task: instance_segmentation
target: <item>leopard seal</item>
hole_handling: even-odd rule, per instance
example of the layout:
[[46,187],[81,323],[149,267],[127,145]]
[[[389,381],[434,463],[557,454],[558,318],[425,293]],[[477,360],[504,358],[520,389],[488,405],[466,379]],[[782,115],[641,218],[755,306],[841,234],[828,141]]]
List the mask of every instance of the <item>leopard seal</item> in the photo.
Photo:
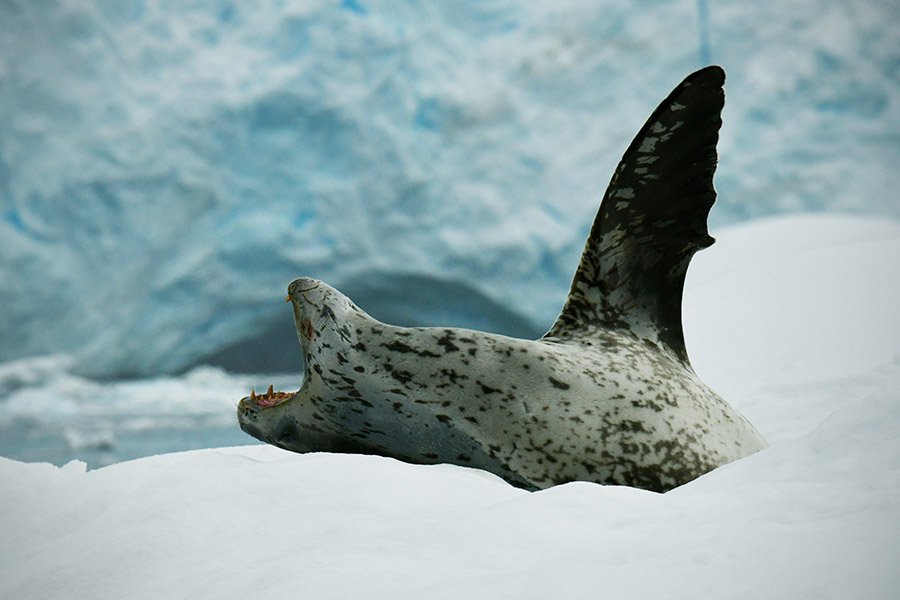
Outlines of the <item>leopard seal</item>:
[[712,181],[717,161],[716,147],[724,99],[724,71],[713,65],[688,76],[656,109],[626,151],[605,194],[561,313],[546,335],[536,341],[449,327],[398,327],[376,321],[335,288],[312,278],[297,279],[287,288],[305,365],[303,384],[297,393],[269,391],[241,399],[238,409],[239,427],[258,439],[297,452],[319,451],[374,454],[419,464],[450,463],[488,470],[516,486],[534,490],[576,480],[632,486],[661,492],[677,487],[719,466],[760,450],[767,444],[750,423],[697,377],[689,362],[682,331],[681,306],[684,278],[693,253],[712,244],[705,222],[716,195]]

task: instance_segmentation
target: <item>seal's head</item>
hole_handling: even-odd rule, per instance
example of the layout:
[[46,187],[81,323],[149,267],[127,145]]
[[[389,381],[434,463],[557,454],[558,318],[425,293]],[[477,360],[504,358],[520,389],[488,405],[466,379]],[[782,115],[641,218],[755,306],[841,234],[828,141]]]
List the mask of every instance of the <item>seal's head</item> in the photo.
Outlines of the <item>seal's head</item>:
[[343,420],[339,407],[322,399],[327,395],[326,384],[335,384],[329,380],[328,366],[336,361],[346,360],[345,355],[353,351],[349,343],[355,332],[352,326],[373,320],[341,293],[321,281],[309,278],[300,278],[290,283],[285,301],[291,303],[304,366],[304,375],[300,389],[295,392],[275,391],[271,385],[265,394],[251,393],[240,401],[237,412],[240,428],[257,439],[290,450],[300,452],[323,451],[366,453],[366,449],[348,437],[346,431],[335,425]]

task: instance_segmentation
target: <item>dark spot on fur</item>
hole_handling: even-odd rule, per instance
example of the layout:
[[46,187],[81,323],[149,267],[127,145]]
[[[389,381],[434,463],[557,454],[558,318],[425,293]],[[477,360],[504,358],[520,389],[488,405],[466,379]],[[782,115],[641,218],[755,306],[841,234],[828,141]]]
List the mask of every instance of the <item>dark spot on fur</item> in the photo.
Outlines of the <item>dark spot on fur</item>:
[[632,433],[651,433],[651,431],[645,428],[644,423],[640,421],[634,420],[622,420],[619,424],[619,430]]
[[408,383],[412,379],[413,375],[407,371],[395,370],[391,372],[393,378],[403,384]]
[[497,388],[493,388],[485,384],[480,381],[476,380],[476,383],[481,387],[482,393],[487,394],[500,393],[503,391]]
[[459,347],[452,342],[453,336],[453,330],[445,330],[445,334],[437,340],[437,343],[444,348],[445,352],[459,351]]
[[418,350],[399,340],[395,340],[388,344],[381,344],[382,347],[395,352],[404,353],[413,353],[423,357],[439,357],[442,355],[426,350]]
[[570,385],[564,382],[558,380],[550,376],[548,378],[551,383],[554,387],[562,390],[566,390],[570,388]]
[[451,381],[451,383],[456,384],[460,380],[464,380],[468,379],[468,376],[461,374],[457,373],[454,369],[441,369],[441,374],[445,377]]

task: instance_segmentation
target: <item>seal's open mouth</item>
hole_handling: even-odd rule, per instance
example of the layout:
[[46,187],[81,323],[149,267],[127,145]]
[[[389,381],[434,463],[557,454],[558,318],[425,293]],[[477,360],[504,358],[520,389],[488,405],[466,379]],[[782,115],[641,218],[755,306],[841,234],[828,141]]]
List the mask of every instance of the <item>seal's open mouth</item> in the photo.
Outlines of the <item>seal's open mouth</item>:
[[[304,375],[300,390],[293,392],[274,391],[274,385],[269,385],[265,394],[257,394],[251,389],[250,395],[242,399],[241,403],[249,403],[260,408],[269,408],[277,406],[298,395],[307,384],[308,376],[307,344],[315,335],[309,320],[301,317],[298,307],[295,303],[294,308],[295,323],[298,327],[298,336],[300,343],[301,357]],[[286,303],[292,301],[289,294],[285,299]]]
[[258,406],[264,408],[269,408],[277,405],[285,401],[294,395],[294,393],[275,391],[271,384],[265,394],[257,395],[253,389],[247,399]]

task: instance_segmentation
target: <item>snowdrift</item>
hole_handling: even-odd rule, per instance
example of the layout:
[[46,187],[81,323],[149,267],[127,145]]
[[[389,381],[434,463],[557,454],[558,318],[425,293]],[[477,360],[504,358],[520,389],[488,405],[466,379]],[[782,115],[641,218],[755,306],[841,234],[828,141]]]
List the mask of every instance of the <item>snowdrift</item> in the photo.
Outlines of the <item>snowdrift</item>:
[[[382,458],[323,454],[296,455],[265,446],[233,447],[154,456],[88,471],[78,460],[61,467],[0,459],[0,596],[19,599],[176,597],[238,599],[270,597],[365,598],[735,598],[892,598],[900,583],[895,563],[900,550],[900,321],[900,223],[829,216],[768,220],[717,234],[720,243],[694,260],[685,301],[687,342],[697,371],[752,420],[769,441],[771,447],[663,495],[625,488],[573,483],[534,493],[523,492],[486,473],[452,466],[413,466]],[[64,393],[78,378],[66,375],[42,388]],[[27,403],[25,391],[8,398],[5,407]],[[147,394],[152,381],[117,392]],[[170,395],[177,387],[175,377],[160,383]],[[184,377],[195,386],[202,375]],[[33,380],[21,390],[42,386]]]

